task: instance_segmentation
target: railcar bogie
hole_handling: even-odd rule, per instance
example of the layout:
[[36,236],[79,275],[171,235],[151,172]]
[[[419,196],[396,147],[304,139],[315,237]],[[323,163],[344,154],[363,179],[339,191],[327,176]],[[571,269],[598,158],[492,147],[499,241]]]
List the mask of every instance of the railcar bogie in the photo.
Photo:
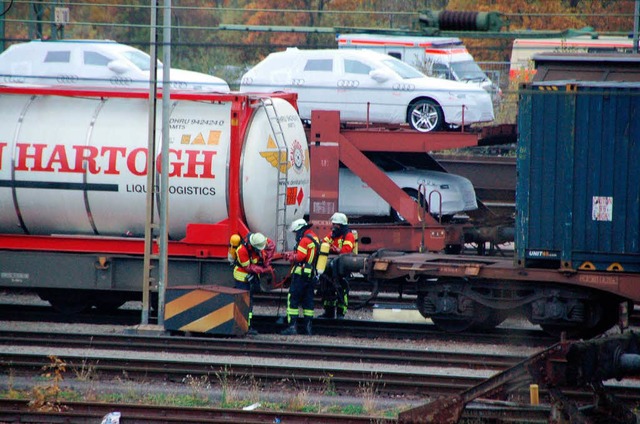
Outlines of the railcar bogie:
[[619,305],[626,301],[622,297],[597,291],[577,288],[573,289],[564,289],[556,285],[538,284],[532,288],[523,283],[503,281],[496,285],[509,288],[496,287],[491,288],[493,282],[468,279],[452,279],[444,278],[437,281],[423,281],[423,285],[418,285],[417,308],[425,318],[430,318],[439,329],[448,332],[458,332],[476,329],[490,329],[499,325],[511,315],[524,315],[531,324],[538,325],[547,332],[553,335],[558,335],[563,332],[572,337],[590,337],[607,330],[617,323]]
[[[604,331],[627,318],[620,305],[626,305],[632,300],[638,301],[638,275],[630,273],[609,273],[579,270],[571,272],[557,270],[537,269],[522,270],[514,265],[512,260],[465,255],[454,256],[434,253],[405,253],[378,251],[375,256],[361,258],[362,273],[371,279],[387,282],[404,280],[405,287],[410,286],[417,294],[416,306],[418,311],[444,331],[454,332],[493,328],[512,315],[523,315],[532,323],[555,335],[562,331],[571,336],[589,337]],[[358,261],[352,260],[349,265],[355,265]]]

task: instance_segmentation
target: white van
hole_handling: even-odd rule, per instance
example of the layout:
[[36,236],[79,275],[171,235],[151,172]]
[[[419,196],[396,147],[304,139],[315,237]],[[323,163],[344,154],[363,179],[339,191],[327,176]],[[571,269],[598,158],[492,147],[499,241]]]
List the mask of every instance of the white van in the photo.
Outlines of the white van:
[[633,41],[631,38],[618,36],[601,36],[595,39],[590,35],[580,35],[580,36],[560,38],[542,38],[536,39],[532,38],[520,39],[515,39],[513,43],[512,50],[509,75],[511,79],[530,80],[535,72],[532,61],[533,55],[537,53],[628,53],[632,52],[633,46]]
[[458,81],[479,86],[492,94],[496,94],[497,88],[485,73],[478,65],[459,38],[453,37],[396,36],[392,35],[364,34],[341,34],[336,37],[338,48],[367,49],[383,52],[415,67],[424,72],[426,75]]
[[[12,45],[0,54],[0,84],[63,85],[80,87],[149,88],[150,75],[150,55],[133,47],[108,40],[69,40],[43,41],[38,40]],[[230,89],[226,81],[211,75],[180,69],[170,68],[171,89],[229,93]],[[161,87],[163,78],[162,63],[158,60],[158,87]]]

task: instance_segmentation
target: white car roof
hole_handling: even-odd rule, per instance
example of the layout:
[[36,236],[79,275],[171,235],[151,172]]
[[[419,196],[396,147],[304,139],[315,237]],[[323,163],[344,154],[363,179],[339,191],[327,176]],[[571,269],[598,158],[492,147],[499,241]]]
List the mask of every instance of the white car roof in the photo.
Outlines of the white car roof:
[[296,47],[289,47],[284,51],[272,53],[268,56],[283,56],[292,55],[298,57],[303,57],[306,59],[315,57],[316,58],[325,58],[344,57],[374,60],[378,61],[383,60],[396,59],[388,55],[383,53],[365,49],[352,50],[338,49],[300,49]]

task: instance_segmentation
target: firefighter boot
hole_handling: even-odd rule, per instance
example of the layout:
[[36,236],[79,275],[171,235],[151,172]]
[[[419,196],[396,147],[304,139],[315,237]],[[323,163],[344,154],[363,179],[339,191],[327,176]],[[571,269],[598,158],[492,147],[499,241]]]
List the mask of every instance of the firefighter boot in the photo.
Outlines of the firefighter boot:
[[304,317],[303,322],[304,330],[304,334],[311,336],[312,334],[312,318],[310,317]]
[[346,308],[340,307],[338,307],[336,313],[336,319],[340,320],[344,319],[345,313],[346,312],[344,312]]
[[335,306],[325,306],[325,310],[323,314],[317,317],[320,319],[335,319],[336,317],[336,310]]
[[279,334],[284,335],[296,335],[298,334],[297,327],[297,323],[298,317],[296,316],[290,316],[289,319],[289,326]]

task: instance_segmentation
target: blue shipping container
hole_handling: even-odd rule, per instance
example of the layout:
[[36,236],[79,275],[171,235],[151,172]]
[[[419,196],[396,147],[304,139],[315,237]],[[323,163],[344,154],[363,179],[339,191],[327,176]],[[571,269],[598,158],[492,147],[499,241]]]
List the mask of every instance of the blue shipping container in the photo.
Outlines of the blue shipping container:
[[518,266],[569,269],[588,269],[631,272],[640,272],[640,83],[550,82],[546,81],[523,86],[520,95],[518,117],[518,142],[516,206],[517,210],[516,261]]

